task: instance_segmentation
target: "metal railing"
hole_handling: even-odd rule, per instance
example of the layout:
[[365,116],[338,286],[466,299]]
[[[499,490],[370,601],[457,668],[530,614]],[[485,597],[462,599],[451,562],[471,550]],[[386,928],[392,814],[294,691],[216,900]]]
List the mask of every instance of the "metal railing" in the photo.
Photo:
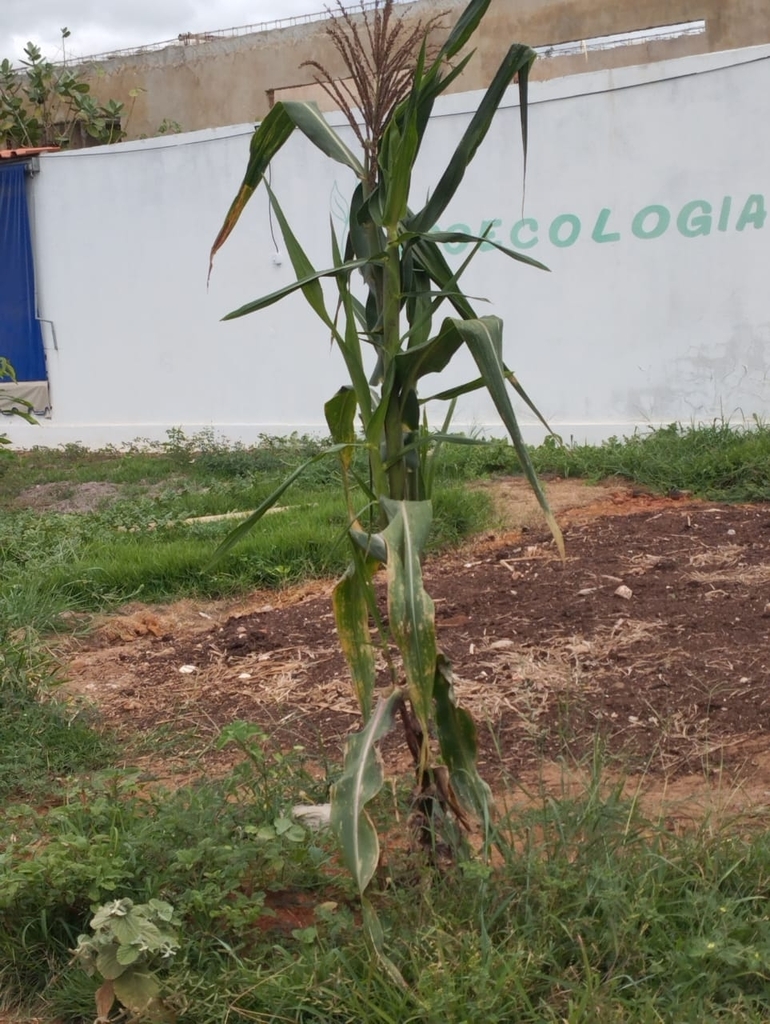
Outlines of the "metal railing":
[[[322,11],[276,19],[259,23],[201,32],[182,32],[175,38],[140,46],[114,50],[86,56],[69,55],[65,61],[69,65],[99,62],[119,57],[136,56],[165,49],[172,46],[191,46],[222,39],[292,27],[298,25],[324,20],[330,17],[329,8]],[[374,10],[382,0],[364,0],[352,8],[350,13],[355,14],[362,10]],[[411,3],[415,0],[394,0],[395,3]],[[61,61],[54,63],[65,63]]]
[[[136,56],[165,49],[172,46],[193,46],[225,38],[231,38],[321,21],[331,17],[328,8],[323,11],[287,17],[259,23],[195,33],[191,32],[180,33],[176,38],[136,47],[115,50],[82,57],[71,56],[65,61],[68,65],[100,62],[118,57]],[[702,34],[706,31],[706,22],[702,20],[662,26],[581,40],[535,47],[539,57],[554,58],[625,46]],[[351,8],[351,13],[375,9],[382,0],[365,0]],[[403,4],[415,2],[415,0],[394,0],[395,3]]]

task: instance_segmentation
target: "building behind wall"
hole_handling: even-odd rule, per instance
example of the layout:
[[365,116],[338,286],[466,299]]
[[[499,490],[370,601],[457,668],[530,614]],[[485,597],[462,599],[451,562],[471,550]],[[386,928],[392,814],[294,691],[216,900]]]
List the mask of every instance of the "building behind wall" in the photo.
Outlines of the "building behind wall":
[[[256,31],[224,30],[198,35],[181,32],[177,43],[99,58],[90,81],[95,97],[103,101],[110,97],[124,102],[131,112],[127,126],[129,139],[155,134],[163,121],[176,122],[186,131],[261,120],[275,99],[315,99],[328,108],[328,100],[314,83],[314,69],[300,66],[307,60],[319,61],[333,76],[345,74],[322,19],[292,24],[276,23]],[[533,73],[536,79],[556,78],[571,74],[646,63],[770,42],[770,2],[764,0],[589,0],[494,0],[474,42],[478,54],[453,87],[458,93],[485,87],[511,41],[520,40],[539,49],[541,56]],[[445,11],[444,26],[452,26],[468,0],[418,0],[397,6],[408,21],[428,20]],[[435,41],[441,41],[441,30],[435,31]]]

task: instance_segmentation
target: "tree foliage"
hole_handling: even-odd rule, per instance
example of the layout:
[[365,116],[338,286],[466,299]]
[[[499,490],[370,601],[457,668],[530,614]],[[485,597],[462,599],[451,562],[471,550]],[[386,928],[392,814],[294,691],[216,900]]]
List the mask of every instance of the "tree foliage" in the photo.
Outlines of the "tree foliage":
[[[25,58],[17,69],[7,58],[0,62],[0,147],[8,149],[48,147],[72,148],[120,141],[125,135],[125,104],[111,99],[101,105],[91,94],[91,87],[85,79],[84,69],[54,63],[44,57],[39,47],[30,41],[24,49]],[[70,34],[65,28],[62,32],[63,39]]]

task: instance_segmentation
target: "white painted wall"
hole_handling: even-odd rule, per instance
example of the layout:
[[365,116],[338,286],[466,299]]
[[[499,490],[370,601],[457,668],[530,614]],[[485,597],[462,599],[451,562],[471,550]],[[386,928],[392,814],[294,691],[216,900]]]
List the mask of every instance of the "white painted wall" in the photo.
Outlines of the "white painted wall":
[[[505,319],[507,360],[557,431],[566,437],[597,439],[664,422],[770,416],[770,225],[765,214],[770,202],[770,46],[548,81],[533,86],[527,195],[522,219],[522,160],[514,90],[440,226],[465,224],[475,233],[492,220],[497,240],[533,244],[526,251],[550,266],[550,275],[521,266],[494,252],[482,252],[463,280],[469,292],[492,300],[478,309]],[[44,325],[54,413],[37,429],[12,421],[2,424],[17,444],[118,443],[140,437],[163,438],[168,427],[180,426],[188,433],[210,426],[231,439],[251,440],[260,433],[323,430],[322,404],[344,381],[343,363],[301,297],[235,322],[219,323],[222,314],[291,280],[291,265],[276,266],[264,192],[258,193],[216,262],[207,292],[208,250],[243,174],[251,126],[243,126],[43,157],[31,190],[40,315],[55,326]],[[350,180],[297,134],[274,163],[271,181],[290,219],[316,265],[329,265],[329,211],[341,230]],[[482,94],[448,96],[437,108],[415,181],[413,206],[433,186]],[[474,395],[459,409],[457,424],[501,431],[491,403]],[[469,361],[427,389],[433,391],[475,374]],[[529,439],[543,436],[522,409]]]

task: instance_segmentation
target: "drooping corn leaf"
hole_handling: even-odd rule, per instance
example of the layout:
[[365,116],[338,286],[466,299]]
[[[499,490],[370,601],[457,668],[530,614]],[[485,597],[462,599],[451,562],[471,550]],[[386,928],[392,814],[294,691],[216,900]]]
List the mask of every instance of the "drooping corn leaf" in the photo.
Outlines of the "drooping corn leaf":
[[442,757],[449,771],[452,787],[463,805],[486,824],[490,814],[491,794],[489,788],[479,775],[477,768],[478,745],[476,728],[472,715],[466,710],[458,706],[455,695],[451,665],[444,655],[438,654],[434,689],[436,728]]
[[336,329],[326,309],[322,287],[316,271],[289,224],[274,192],[266,180],[265,185],[272,208],[276,216],[297,281],[304,280],[308,282],[301,289],[308,303],[322,322],[336,335]]
[[243,181],[211,249],[209,268],[210,275],[214,257],[234,228],[244,209],[263,177],[269,165],[294,131],[298,129],[326,155],[351,169],[361,179],[364,175],[364,169],[360,162],[339,136],[329,125],[314,102],[279,101],[273,106],[264,119],[256,128],[250,144],[250,155]]
[[419,346],[411,347],[399,353],[396,357],[397,376],[402,388],[406,387],[413,388],[419,379],[430,373],[439,373],[444,370],[456,353],[463,346],[463,339],[453,327],[446,327],[446,320],[438,335]]
[[502,320],[494,315],[470,320],[447,319],[441,329],[456,330],[468,348],[475,361],[485,385],[510,436],[525,475],[542,509],[561,556],[566,558],[562,534],[548,503],[547,498],[535,470],[528,450],[524,442],[506,386],[506,370],[502,357]]
[[343,460],[349,463],[352,452],[352,447],[356,441],[355,424],[355,416],[357,408],[356,394],[353,388],[348,386],[343,386],[330,400],[325,403],[324,410],[326,421],[333,441],[337,444],[345,446],[341,454]]
[[436,644],[434,603],[423,587],[421,560],[432,526],[432,503],[428,501],[395,501],[381,496],[380,503],[388,519],[388,526],[380,533],[387,546],[387,597],[390,628],[402,658],[411,704],[422,728],[424,736],[428,736],[437,653]]
[[366,805],[381,789],[383,782],[383,767],[377,744],[391,728],[397,705],[402,699],[401,691],[396,689],[385,699],[379,700],[364,730],[350,736],[346,745],[343,774],[331,790],[331,826],[339,840],[344,860],[362,895],[376,870],[379,857],[379,842],[377,832],[366,810]]

